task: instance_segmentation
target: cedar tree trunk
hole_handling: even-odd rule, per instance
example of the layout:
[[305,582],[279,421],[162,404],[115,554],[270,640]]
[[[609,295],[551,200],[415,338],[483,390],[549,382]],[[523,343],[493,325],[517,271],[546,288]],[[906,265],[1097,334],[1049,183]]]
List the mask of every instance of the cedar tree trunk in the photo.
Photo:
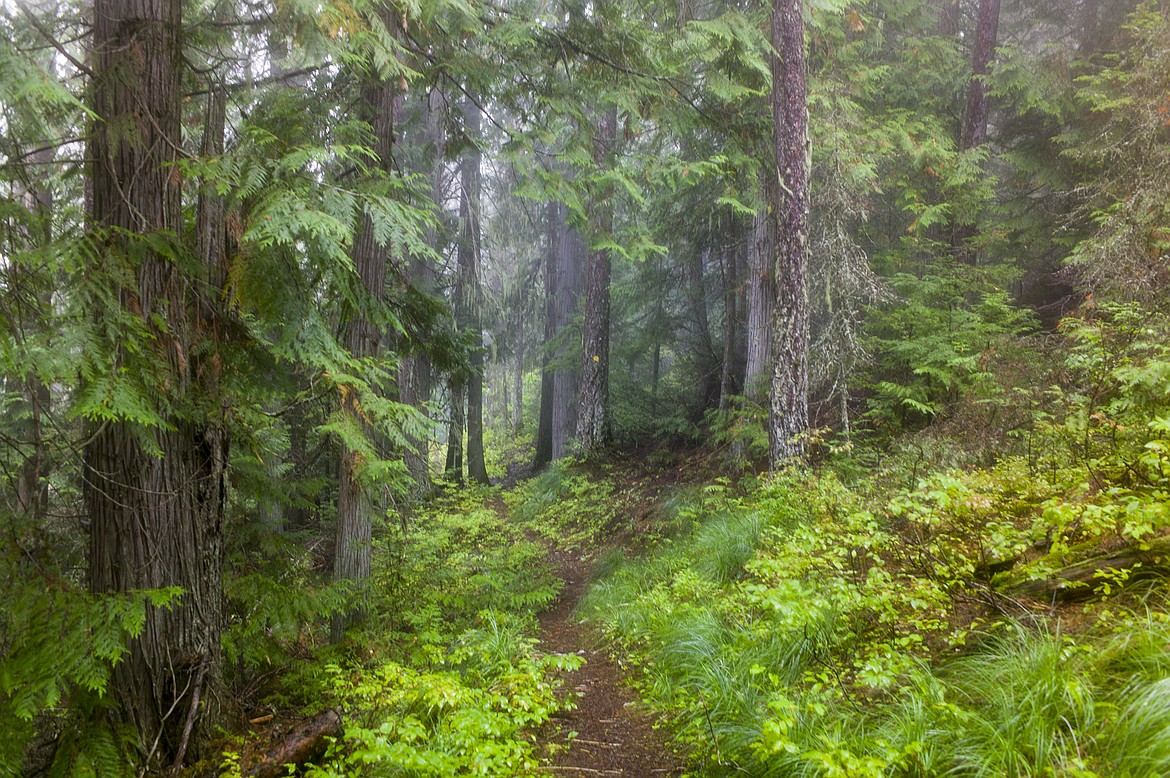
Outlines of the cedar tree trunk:
[[[113,325],[133,318],[142,331],[110,343],[111,373],[129,375],[164,423],[152,426],[124,416],[90,421],[84,452],[84,499],[90,523],[89,586],[96,593],[179,587],[182,598],[169,610],[148,606],[142,633],[131,644],[129,654],[114,667],[111,684],[117,716],[134,728],[152,767],[174,762],[184,748],[193,757],[211,732],[214,716],[206,686],[218,686],[220,675],[222,529],[228,444],[218,386],[222,368],[208,320],[199,313],[215,311],[215,295],[204,298],[203,279],[184,277],[176,258],[182,247],[165,248],[181,231],[181,175],[176,164],[181,144],[181,2],[177,0],[95,0],[93,36],[93,109],[97,117],[91,129],[90,222],[99,255],[93,273],[111,273],[115,304],[93,311],[95,318],[113,317]],[[126,345],[130,338],[150,352],[145,355]],[[194,735],[188,746],[183,730],[190,721]],[[149,245],[140,235],[156,236]]]
[[[354,582],[356,595],[354,606],[348,613],[335,615],[330,634],[334,642],[340,640],[346,628],[362,620],[364,616],[364,589],[371,572],[372,535],[372,519],[375,507],[369,484],[363,483],[362,464],[370,455],[350,448],[344,441],[341,446],[338,509],[333,573],[335,580]],[[387,263],[386,248],[378,243],[370,216],[362,211],[351,254],[364,302],[351,313],[344,332],[345,347],[355,359],[378,356],[382,344],[382,329],[367,315],[366,308],[378,305],[384,293]],[[395,84],[368,74],[361,82],[358,110],[373,130],[374,149],[379,167],[386,172],[391,171],[398,91]],[[341,387],[341,410],[363,427],[367,436],[373,438],[374,432],[366,421],[357,390],[351,387]],[[395,29],[389,21],[387,29]]]

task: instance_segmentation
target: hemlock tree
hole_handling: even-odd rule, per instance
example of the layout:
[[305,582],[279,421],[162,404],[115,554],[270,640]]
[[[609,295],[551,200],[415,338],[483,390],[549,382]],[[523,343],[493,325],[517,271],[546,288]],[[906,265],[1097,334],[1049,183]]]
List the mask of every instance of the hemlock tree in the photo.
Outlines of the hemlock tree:
[[466,449],[468,477],[476,483],[489,484],[486,468],[483,437],[483,406],[484,360],[481,318],[478,312],[482,308],[480,276],[481,240],[481,199],[482,183],[481,168],[482,154],[478,145],[481,141],[481,111],[473,96],[469,95],[464,102],[464,123],[470,146],[461,164],[460,181],[460,237],[458,247],[458,272],[461,279],[462,295],[458,301],[460,317],[459,326],[470,331],[473,341],[466,387],[467,395],[466,414],[467,436]]
[[[609,249],[600,245],[588,252],[585,270],[584,313],[579,404],[576,431],[578,441],[585,453],[603,448],[608,439],[610,308],[610,280],[612,269]],[[594,160],[600,169],[612,164],[617,126],[616,108],[610,107],[597,122],[594,144]],[[612,188],[599,193],[594,203],[595,241],[609,242],[613,227]]]
[[90,524],[89,585],[94,593],[170,589],[181,593],[172,607],[148,607],[142,631],[111,675],[118,717],[134,728],[145,759],[154,765],[181,760],[185,748],[209,733],[215,717],[212,692],[220,676],[222,526],[225,504],[228,445],[224,407],[216,400],[223,367],[217,349],[217,290],[210,288],[189,248],[180,242],[182,177],[177,166],[181,148],[182,10],[181,0],[97,0],[94,7],[92,121],[89,147],[92,187],[89,209],[92,272],[108,279],[104,295],[87,301],[103,349],[86,356],[79,408],[90,426],[84,449],[84,497]]
[[771,19],[774,138],[776,185],[773,213],[775,228],[775,304],[772,321],[772,375],[769,426],[770,459],[774,470],[804,455],[804,437],[809,425],[808,397],[809,305],[807,280],[809,221],[809,179],[810,157],[807,98],[807,72],[801,0],[774,0]]
[[539,467],[564,456],[568,441],[575,428],[579,401],[577,371],[567,363],[572,351],[568,333],[578,306],[584,257],[588,248],[578,231],[568,222],[568,206],[554,200],[547,205],[548,240],[544,273],[545,309],[544,340],[542,359],[540,411],[536,445],[535,465]]

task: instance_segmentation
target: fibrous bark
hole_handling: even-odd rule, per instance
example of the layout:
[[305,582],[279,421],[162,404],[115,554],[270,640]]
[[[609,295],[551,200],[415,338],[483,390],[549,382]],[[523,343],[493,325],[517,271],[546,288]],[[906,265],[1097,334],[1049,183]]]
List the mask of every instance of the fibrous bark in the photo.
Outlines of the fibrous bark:
[[217,685],[220,672],[222,526],[228,446],[218,388],[221,368],[211,332],[217,296],[198,279],[184,277],[173,252],[138,237],[151,234],[164,243],[181,233],[181,178],[176,160],[181,146],[181,3],[176,0],[95,0],[93,36],[93,110],[97,117],[91,130],[90,223],[101,254],[93,273],[112,271],[117,310],[94,310],[93,316],[137,319],[153,352],[145,359],[120,341],[112,344],[112,371],[132,370],[165,424],[152,426],[124,416],[91,423],[84,452],[84,497],[90,524],[89,586],[96,593],[180,587],[180,601],[171,609],[148,607],[144,627],[125,658],[114,667],[111,682],[119,716],[137,731],[144,754],[169,765],[178,754],[189,715],[194,733],[187,755],[196,755],[213,722],[212,694],[203,693],[204,706],[193,705],[199,688]]
[[989,111],[986,77],[990,72],[990,67],[996,45],[1001,0],[980,0],[979,10],[972,57],[972,76],[968,85],[967,102],[960,142],[960,150],[976,148],[986,142]]
[[[353,582],[355,591],[354,605],[348,613],[335,615],[330,636],[335,641],[340,639],[346,627],[358,622],[364,617],[363,592],[371,571],[372,525],[375,501],[369,485],[362,482],[362,467],[366,455],[343,442],[341,448],[337,525],[334,555],[334,580]],[[386,289],[387,249],[378,243],[371,217],[364,210],[361,215],[351,254],[363,303],[350,313],[344,332],[344,345],[354,358],[377,357],[383,342],[383,329],[367,314],[366,309],[379,303]],[[362,78],[358,109],[373,131],[373,147],[380,169],[388,174],[392,169],[394,135],[399,93],[396,84],[368,74]],[[340,400],[341,410],[362,426],[369,437],[374,435],[360,404],[360,395],[354,387],[343,387]],[[387,29],[394,29],[393,20],[387,20]]]
[[804,455],[808,423],[808,358],[810,321],[807,282],[809,219],[809,184],[810,152],[808,131],[807,74],[801,0],[774,0],[771,26],[773,87],[772,98],[776,173],[775,238],[775,274],[776,294],[772,328],[772,373],[769,436],[772,467],[778,468]]

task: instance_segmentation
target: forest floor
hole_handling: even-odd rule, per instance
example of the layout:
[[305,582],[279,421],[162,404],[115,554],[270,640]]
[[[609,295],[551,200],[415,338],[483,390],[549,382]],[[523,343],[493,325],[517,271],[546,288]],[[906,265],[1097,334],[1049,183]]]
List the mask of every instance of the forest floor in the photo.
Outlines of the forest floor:
[[555,716],[556,727],[546,746],[550,761],[546,769],[554,775],[575,776],[625,776],[651,778],[683,775],[683,760],[671,748],[663,731],[655,728],[653,718],[639,707],[636,695],[625,682],[625,673],[589,635],[588,630],[574,619],[573,613],[593,577],[594,564],[569,553],[553,552],[553,563],[558,574],[564,581],[564,587],[552,607],[540,616],[540,639],[543,650],[563,654],[574,653],[583,657],[587,662],[565,678],[565,692],[577,696],[575,707]]

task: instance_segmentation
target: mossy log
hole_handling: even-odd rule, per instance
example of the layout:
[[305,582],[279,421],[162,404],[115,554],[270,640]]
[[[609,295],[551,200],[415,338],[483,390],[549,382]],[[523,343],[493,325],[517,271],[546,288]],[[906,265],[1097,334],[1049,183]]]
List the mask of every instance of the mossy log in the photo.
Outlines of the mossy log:
[[[320,759],[324,756],[331,739],[340,739],[343,733],[341,718],[335,710],[328,710],[313,717],[300,722],[286,731],[275,733],[267,745],[249,745],[239,756],[239,773],[246,778],[278,778],[289,774],[288,765],[300,766]],[[187,778],[212,778],[221,774],[220,765],[209,760],[193,767],[182,774]]]
[[318,759],[324,755],[330,739],[342,737],[342,725],[340,715],[335,711],[329,710],[299,724],[280,740],[264,751],[253,756],[254,762],[241,766],[241,774],[247,778],[276,778],[288,775],[287,764],[301,765]]
[[1145,549],[1132,547],[1097,556],[1063,567],[1047,578],[1009,582],[1000,588],[1004,594],[1013,597],[1025,596],[1048,602],[1070,602],[1088,599],[1099,594],[1103,584],[1116,589],[1137,581],[1170,575],[1170,537],[1161,537],[1149,541]]

